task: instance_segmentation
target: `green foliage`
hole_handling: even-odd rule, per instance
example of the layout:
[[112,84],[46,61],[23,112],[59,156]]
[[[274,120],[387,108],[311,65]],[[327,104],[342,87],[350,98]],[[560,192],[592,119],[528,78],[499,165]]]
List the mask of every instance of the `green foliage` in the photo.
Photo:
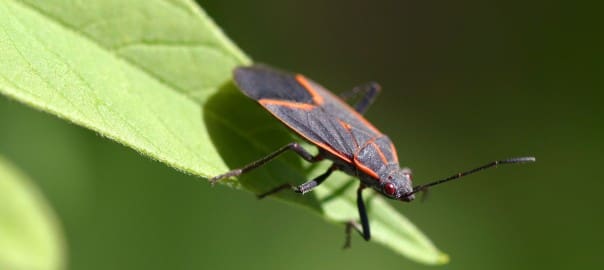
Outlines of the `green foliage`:
[[[187,1],[99,1],[74,2],[54,0],[50,1],[3,1],[0,5],[0,92],[33,107],[85,127],[179,170],[206,178],[251,161],[292,140],[291,135],[273,119],[235,89],[231,81],[231,69],[251,62],[194,3]],[[447,256],[439,252],[422,233],[377,195],[367,192],[368,204],[374,242],[381,243],[419,262],[434,264],[447,262]],[[357,218],[355,199],[356,180],[341,174],[337,174],[315,191],[305,197],[285,192],[279,198],[311,208],[329,221],[340,223]],[[300,183],[324,170],[327,164],[309,166],[293,156],[288,156],[238,181],[224,181],[234,187],[242,187],[253,192],[265,191],[284,182]]]
[[62,236],[53,213],[34,185],[21,173],[0,156],[0,269],[36,269],[43,270],[62,269],[64,265],[64,253]]

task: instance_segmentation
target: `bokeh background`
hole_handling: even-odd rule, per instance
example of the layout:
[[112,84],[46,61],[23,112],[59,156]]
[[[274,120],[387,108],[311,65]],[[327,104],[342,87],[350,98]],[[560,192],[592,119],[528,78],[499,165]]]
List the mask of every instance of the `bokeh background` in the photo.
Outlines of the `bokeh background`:
[[[370,80],[381,82],[384,91],[366,116],[396,142],[402,165],[412,167],[416,182],[427,182],[497,158],[532,154],[539,160],[534,164],[501,168],[433,189],[427,202],[407,204],[391,202],[427,234],[441,249],[451,255],[451,262],[440,269],[592,269],[600,266],[604,249],[602,199],[603,110],[601,106],[603,58],[599,9],[578,3],[487,1],[325,1],[317,0],[295,1],[267,0],[244,1],[202,0],[198,1],[236,43],[255,60],[305,74],[338,93]],[[309,211],[273,200],[257,201],[252,194],[221,187],[211,188],[205,180],[185,175],[88,131],[2,97],[0,101],[0,152],[34,178],[61,219],[69,248],[69,266],[73,269],[427,269],[384,248],[355,238],[352,250],[341,251],[343,228],[325,223]]]

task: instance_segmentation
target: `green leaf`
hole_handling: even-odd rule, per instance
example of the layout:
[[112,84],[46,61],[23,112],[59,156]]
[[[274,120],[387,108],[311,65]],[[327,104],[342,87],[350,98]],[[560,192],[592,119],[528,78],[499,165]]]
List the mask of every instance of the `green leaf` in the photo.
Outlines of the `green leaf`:
[[[291,135],[265,112],[235,89],[231,81],[231,71],[235,66],[250,64],[249,60],[193,2],[184,0],[160,1],[92,1],[78,2],[54,0],[50,1],[10,1],[0,2],[0,92],[19,101],[87,128],[184,172],[207,178],[254,160],[292,140]],[[430,264],[444,263],[447,259],[421,233],[380,198],[374,197],[370,205],[380,205],[370,209],[374,240],[418,261]],[[285,192],[279,198],[309,207],[331,221],[339,223],[356,218],[355,201],[349,190],[339,188],[351,178],[340,174],[335,176],[313,194],[302,196]],[[311,167],[292,155],[287,155],[266,167],[236,181],[224,181],[232,187],[242,187],[253,192],[265,191],[284,182],[300,183],[318,173],[326,164]],[[340,192],[343,196],[335,196],[333,192]]]
[[42,270],[63,269],[65,253],[62,237],[56,218],[47,203],[32,182],[0,156],[0,269],[37,269]]

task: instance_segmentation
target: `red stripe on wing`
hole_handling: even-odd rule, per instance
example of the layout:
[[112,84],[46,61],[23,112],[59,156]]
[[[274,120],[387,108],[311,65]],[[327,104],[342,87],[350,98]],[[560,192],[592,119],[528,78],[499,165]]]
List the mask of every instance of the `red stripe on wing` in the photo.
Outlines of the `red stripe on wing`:
[[323,104],[324,100],[322,96],[314,89],[308,81],[303,75],[297,74],[295,77],[298,82],[299,83],[305,88],[312,97],[315,104],[319,106]]

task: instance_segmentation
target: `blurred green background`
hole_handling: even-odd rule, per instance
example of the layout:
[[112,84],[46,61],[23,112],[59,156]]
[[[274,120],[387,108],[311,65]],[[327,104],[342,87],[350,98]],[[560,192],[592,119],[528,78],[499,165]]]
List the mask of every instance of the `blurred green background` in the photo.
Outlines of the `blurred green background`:
[[[305,74],[336,92],[346,91],[357,84],[372,80],[382,83],[383,92],[366,116],[396,143],[402,165],[413,168],[416,183],[430,181],[497,158],[532,154],[539,159],[535,164],[506,167],[476,175],[459,182],[433,189],[428,201],[409,204],[391,202],[451,257],[451,263],[441,269],[586,269],[598,267],[604,243],[601,190],[604,185],[599,169],[602,161],[602,87],[603,57],[598,8],[573,4],[489,1],[434,2],[430,1],[289,1],[267,0],[245,1],[204,0],[199,2],[234,41],[255,60]],[[70,269],[332,269],[417,269],[432,268],[413,263],[380,246],[366,243],[356,236],[351,250],[342,251],[343,228],[325,223],[307,210],[270,200],[259,201],[251,194],[222,187],[210,188],[206,181],[185,175],[88,131],[2,97],[0,101],[0,152],[27,173],[37,184],[55,209],[67,236]]]

